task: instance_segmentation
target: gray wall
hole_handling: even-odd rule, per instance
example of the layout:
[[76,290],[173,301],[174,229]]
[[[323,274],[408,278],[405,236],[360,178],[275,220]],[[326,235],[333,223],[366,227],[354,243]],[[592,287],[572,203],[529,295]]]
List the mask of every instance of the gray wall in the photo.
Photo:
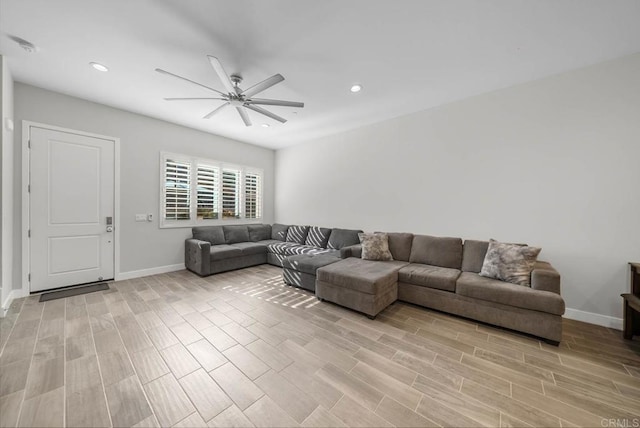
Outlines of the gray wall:
[[7,127],[7,119],[13,119],[13,81],[6,58],[0,55],[0,96],[1,100],[0,107],[0,137],[1,141],[0,156],[0,210],[1,214],[0,225],[0,317],[4,314],[2,309],[8,304],[7,300],[11,291],[13,282],[13,265],[14,261],[13,254],[13,197],[14,193],[13,180],[13,160],[14,156],[13,133]]
[[562,292],[569,309],[567,316],[617,326],[621,315],[621,293],[628,289],[628,261],[640,261],[640,121],[640,53],[626,58],[497,91],[276,152],[276,222],[349,227],[370,230],[402,231],[477,239],[496,239],[511,242],[524,242],[544,248],[540,258],[549,260],[562,272]]
[[[264,223],[272,223],[274,216],[274,193],[273,189],[274,173],[274,151],[176,125],[170,123],[16,82],[15,87],[16,151],[15,178],[21,180],[21,121],[26,120],[120,138],[121,202],[120,236],[121,240],[121,273],[184,263],[183,240],[190,235],[190,228],[164,229],[158,228],[159,206],[159,152],[167,151],[262,168],[264,171]],[[20,237],[21,223],[21,204],[17,194],[15,236]],[[156,219],[150,223],[135,222],[135,213],[153,213]],[[21,255],[21,243],[18,237],[14,254]],[[14,264],[20,273],[21,259]]]

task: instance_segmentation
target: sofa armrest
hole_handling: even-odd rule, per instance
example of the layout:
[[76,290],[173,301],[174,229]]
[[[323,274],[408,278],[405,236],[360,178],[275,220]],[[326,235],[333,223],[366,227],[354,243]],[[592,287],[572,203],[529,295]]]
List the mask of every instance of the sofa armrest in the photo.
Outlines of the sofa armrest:
[[185,242],[185,264],[186,268],[201,276],[205,276],[210,274],[210,248],[211,244],[208,242],[195,239],[187,239]]
[[531,288],[533,289],[552,292],[560,295],[560,283],[561,278],[558,272],[552,265],[547,262],[541,261],[537,261],[531,274]]
[[362,251],[362,247],[360,243],[355,245],[348,246],[340,249],[340,258],[343,259],[351,257],[361,258]]

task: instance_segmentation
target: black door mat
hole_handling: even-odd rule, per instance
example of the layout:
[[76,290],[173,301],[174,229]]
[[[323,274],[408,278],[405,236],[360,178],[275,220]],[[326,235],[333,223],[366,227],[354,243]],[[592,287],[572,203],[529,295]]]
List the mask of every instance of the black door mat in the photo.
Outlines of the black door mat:
[[43,292],[40,296],[39,302],[44,302],[52,300],[75,296],[109,289],[109,285],[106,283],[98,283],[82,286],[74,287],[56,291],[44,293]]

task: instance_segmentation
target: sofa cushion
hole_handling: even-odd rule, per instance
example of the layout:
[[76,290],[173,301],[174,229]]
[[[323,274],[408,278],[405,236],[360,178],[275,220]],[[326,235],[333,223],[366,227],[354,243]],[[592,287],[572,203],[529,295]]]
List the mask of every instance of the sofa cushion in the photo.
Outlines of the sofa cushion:
[[367,294],[380,294],[386,291],[388,287],[396,283],[398,279],[398,270],[407,264],[406,262],[394,261],[372,261],[355,258],[348,258],[323,267],[317,270],[317,279],[337,286]]
[[304,245],[309,230],[309,226],[303,226],[293,225],[288,228],[286,239],[286,242],[291,242]]
[[485,256],[489,245],[488,241],[469,240],[465,240],[463,248],[462,271],[478,273],[481,271]]
[[226,244],[231,244],[241,242],[249,242],[249,234],[247,225],[226,225],[222,227],[224,232]]
[[409,261],[412,263],[418,263],[455,269],[460,269],[462,261],[462,241],[460,238],[444,237],[437,237],[425,235],[414,235]]
[[247,226],[249,234],[249,241],[254,242],[271,239],[271,225],[267,224],[258,224],[254,225],[249,225]]
[[405,283],[454,292],[455,290],[456,281],[460,275],[460,270],[421,264],[410,264],[399,270],[399,281]]
[[283,260],[283,268],[291,270],[298,271],[315,276],[317,269],[339,261],[341,259],[333,255],[327,255],[323,254],[319,255],[301,254],[287,257]]
[[525,246],[517,244],[513,244],[501,243],[491,239],[489,245],[480,273],[481,276],[500,280],[519,285],[530,286],[530,280],[531,272],[534,266],[541,248]]
[[199,240],[208,242],[213,245],[225,244],[225,236],[223,231],[222,226],[201,226],[199,227],[193,227],[192,232],[193,238]]
[[241,249],[231,245],[221,244],[223,245],[216,245],[210,247],[210,260],[213,261],[222,260],[242,256],[242,251]]
[[284,254],[290,256],[290,255],[309,254],[315,254],[318,249],[315,247],[308,246],[300,244],[294,244],[294,245],[284,248]]
[[250,242],[242,242],[240,243],[236,243],[232,245],[233,247],[240,248],[243,256],[247,255],[262,254],[266,254],[267,250],[266,246],[258,243]]
[[409,262],[412,245],[414,235],[410,233],[387,233],[388,237],[389,245],[390,250],[394,260],[405,261]]
[[388,237],[386,233],[377,232],[372,234],[361,233],[358,235],[362,246],[362,251],[361,258],[365,260],[386,261],[394,260],[389,248]]
[[462,272],[456,283],[456,294],[468,297],[491,302],[558,315],[562,315],[565,309],[565,305],[561,296],[555,293],[546,291],[534,290],[528,287],[524,287],[506,282],[484,277],[472,272]]
[[306,238],[305,245],[312,246],[320,248],[326,248],[332,229],[315,226],[311,226],[308,231],[308,234]]
[[288,247],[292,247],[299,246],[299,244],[278,241],[273,243],[267,244],[267,251],[274,254],[280,254],[284,255],[285,253],[285,249]]
[[338,250],[344,247],[359,244],[359,239],[358,234],[364,232],[361,230],[353,230],[334,228],[331,232],[327,246],[327,248],[332,249]]
[[287,231],[289,227],[288,225],[278,224],[277,223],[272,225],[271,232],[271,239],[282,241],[286,241]]

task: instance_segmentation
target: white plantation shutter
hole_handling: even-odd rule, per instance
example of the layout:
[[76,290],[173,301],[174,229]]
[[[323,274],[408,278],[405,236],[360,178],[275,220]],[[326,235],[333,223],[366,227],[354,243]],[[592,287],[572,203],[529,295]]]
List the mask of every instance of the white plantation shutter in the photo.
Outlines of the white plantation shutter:
[[261,175],[256,173],[247,172],[245,175],[244,185],[245,183],[245,218],[256,219],[261,218],[262,194],[261,181]]
[[240,197],[241,193],[240,188],[241,183],[240,178],[240,170],[225,168],[222,171],[222,215],[223,219],[240,218]]
[[218,219],[219,215],[220,171],[218,167],[198,164],[197,169],[197,219]]
[[248,219],[262,219],[263,170],[248,166],[235,165],[186,155],[160,152],[160,227],[188,227],[206,224],[220,224],[223,220],[230,221]]
[[165,220],[191,220],[191,163],[170,159],[166,159],[164,173],[164,186],[163,215]]

